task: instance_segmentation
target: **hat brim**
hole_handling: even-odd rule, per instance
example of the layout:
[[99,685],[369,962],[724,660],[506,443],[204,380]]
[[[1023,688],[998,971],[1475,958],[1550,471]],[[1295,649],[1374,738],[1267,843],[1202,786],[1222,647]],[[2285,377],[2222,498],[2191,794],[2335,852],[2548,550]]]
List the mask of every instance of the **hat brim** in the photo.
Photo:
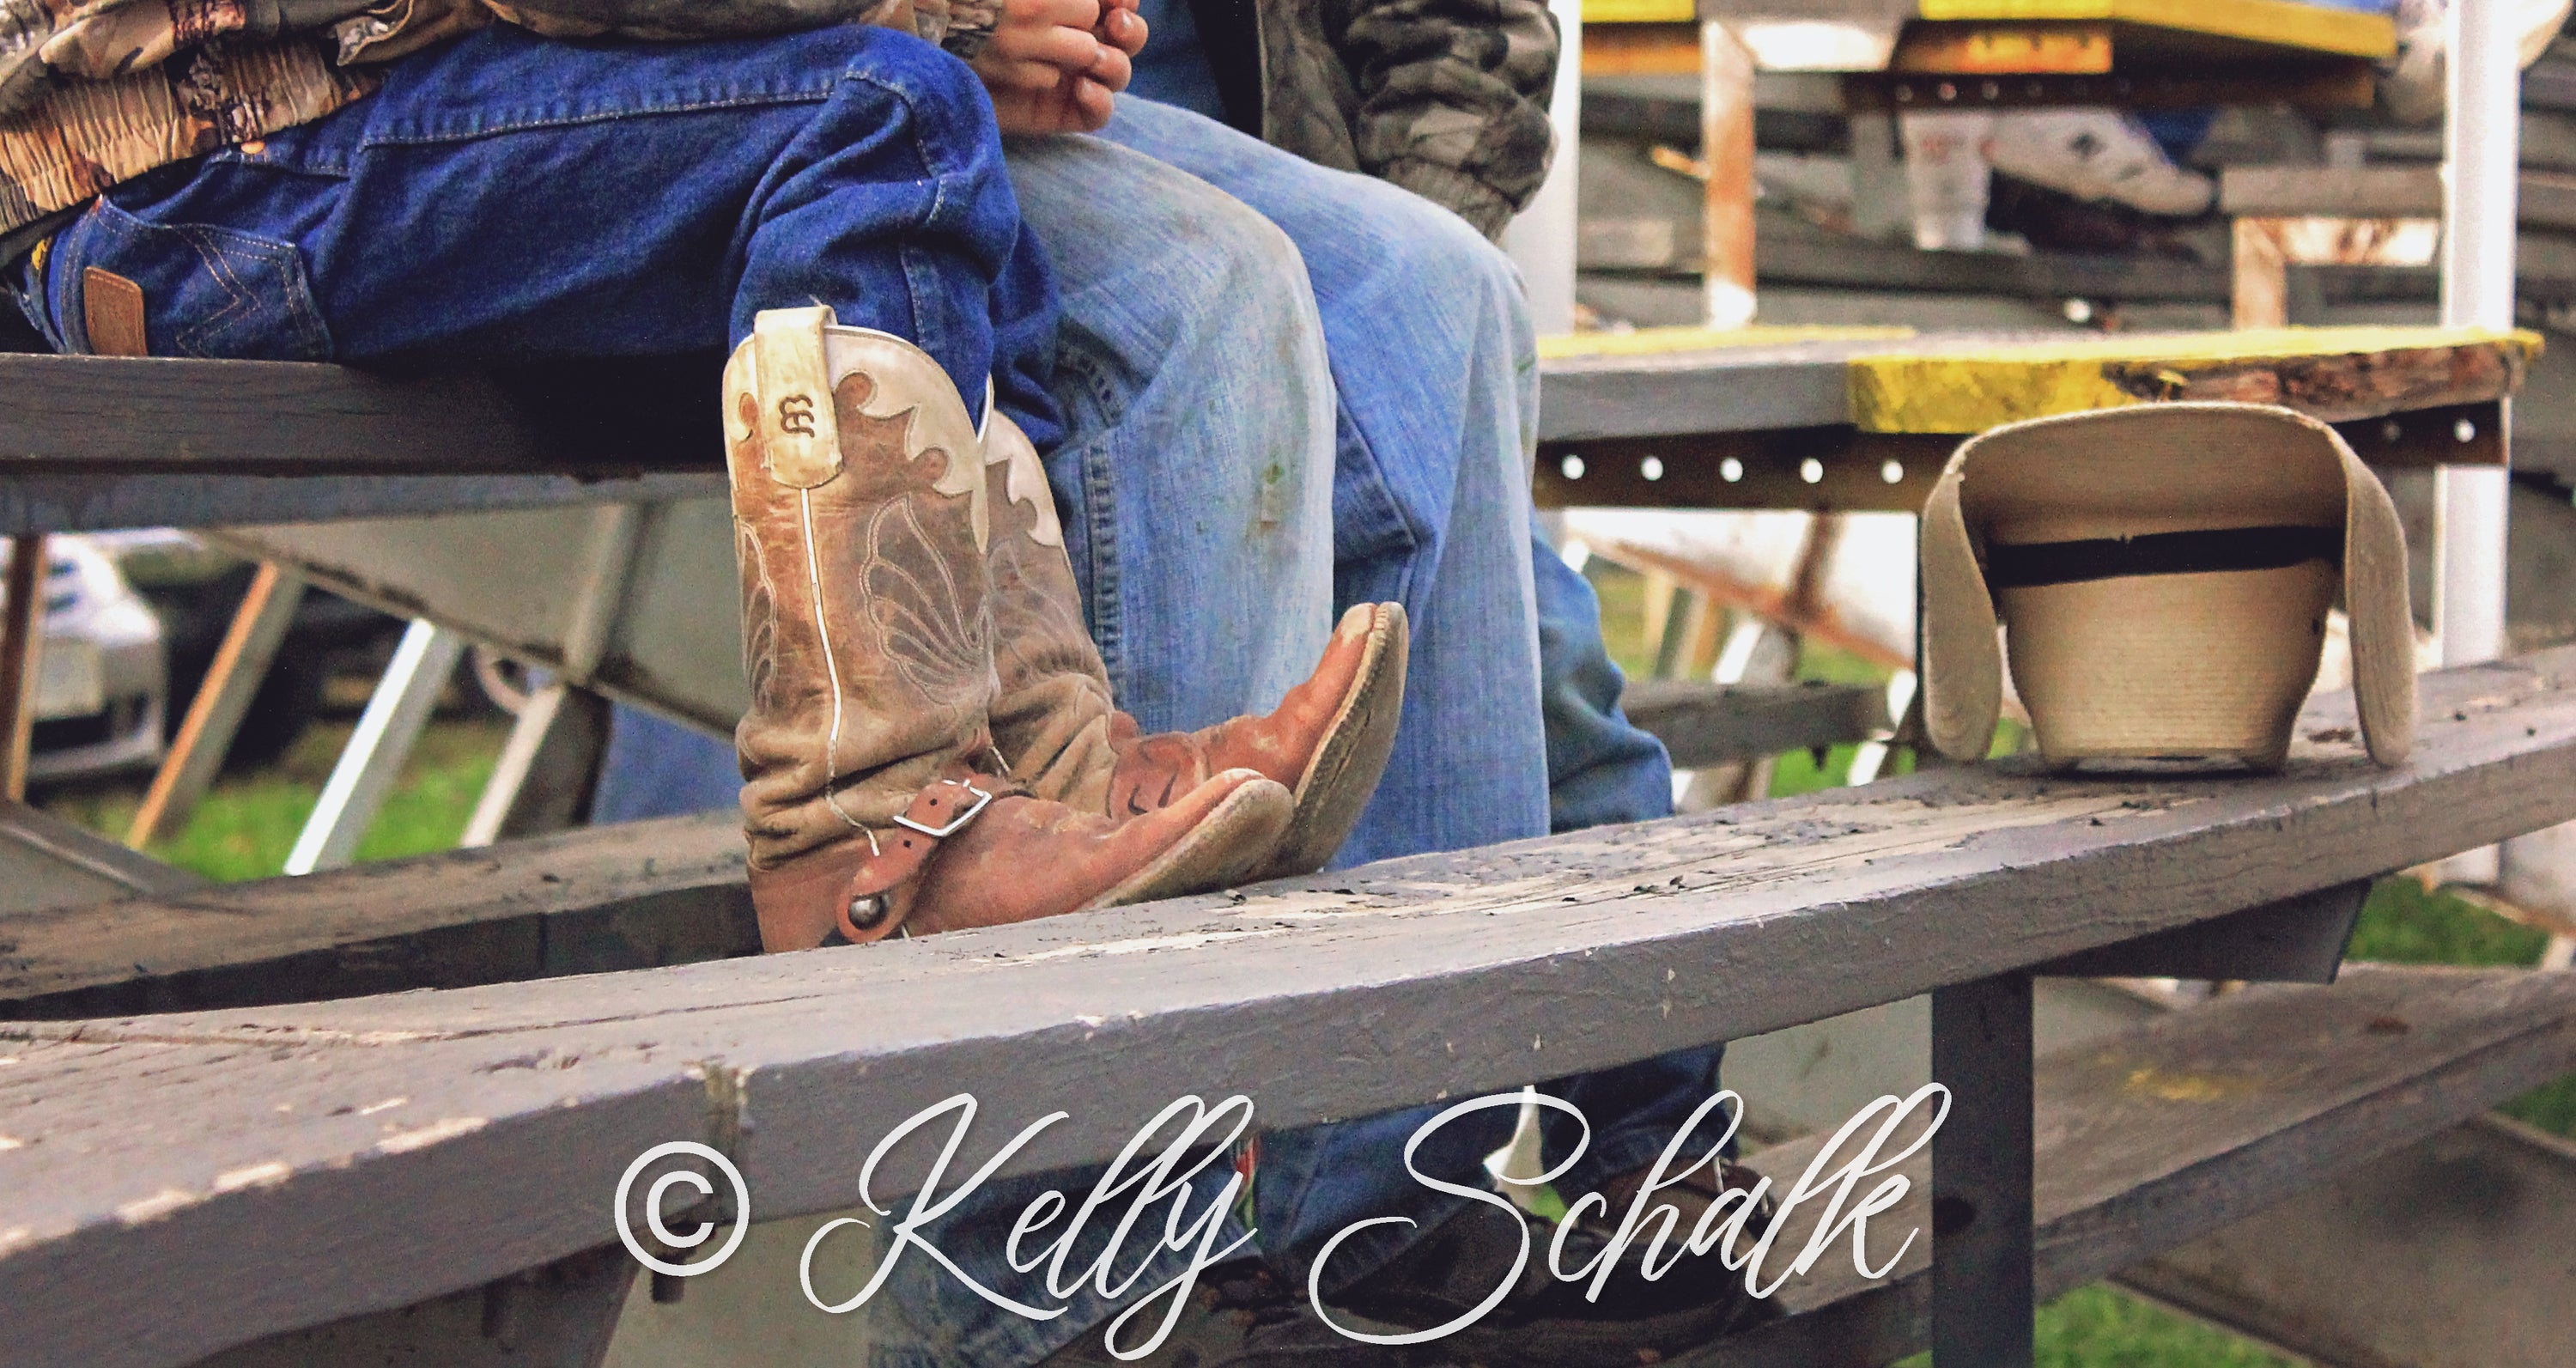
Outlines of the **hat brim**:
[[[2410,752],[2416,712],[2412,621],[2402,526],[2384,488],[2331,427],[2290,410],[2262,404],[2155,404],[2042,419],[1996,428],[1963,444],[1948,463],[1924,507],[1920,563],[1924,599],[1922,659],[1926,737],[1936,751],[1954,760],[1980,759],[1989,751],[2000,715],[2004,668],[1997,607],[1980,551],[2000,537],[2013,542],[2288,523],[2343,526],[2341,592],[2350,620],[2357,711],[2369,756],[2383,765],[2401,764]],[[2283,642],[2283,651],[2304,650],[2305,678],[2314,678],[2314,644]]]

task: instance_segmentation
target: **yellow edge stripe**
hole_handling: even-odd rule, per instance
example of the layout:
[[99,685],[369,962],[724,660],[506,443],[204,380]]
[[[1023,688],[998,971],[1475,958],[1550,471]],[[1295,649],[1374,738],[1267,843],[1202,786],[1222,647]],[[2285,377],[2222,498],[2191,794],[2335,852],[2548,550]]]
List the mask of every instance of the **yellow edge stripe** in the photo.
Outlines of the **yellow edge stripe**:
[[2344,355],[2485,345],[2516,349],[2528,363],[2544,345],[2538,333],[2433,328],[2363,327],[2261,330],[2143,337],[2113,337],[1975,350],[1879,354],[1853,359],[1848,370],[1853,422],[1863,431],[1892,433],[1971,433],[2025,419],[2139,404],[2147,400],[2112,381],[2110,368],[2150,366],[2186,373],[2269,359]]
[[2395,25],[2389,16],[2334,9],[2287,0],[1918,0],[1921,19],[1953,21],[2044,20],[2113,20],[2348,56],[2382,58],[2395,52]]
[[1916,335],[1913,329],[1901,327],[1819,326],[1759,326],[1722,330],[1699,327],[1653,327],[1624,332],[1592,332],[1543,336],[1536,342],[1539,357],[1549,360],[1578,357],[1662,355],[1733,348],[1782,346],[1802,343],[1848,341],[1903,341]]
[[1659,23],[1696,21],[1695,0],[1583,0],[1582,15],[1584,24]]

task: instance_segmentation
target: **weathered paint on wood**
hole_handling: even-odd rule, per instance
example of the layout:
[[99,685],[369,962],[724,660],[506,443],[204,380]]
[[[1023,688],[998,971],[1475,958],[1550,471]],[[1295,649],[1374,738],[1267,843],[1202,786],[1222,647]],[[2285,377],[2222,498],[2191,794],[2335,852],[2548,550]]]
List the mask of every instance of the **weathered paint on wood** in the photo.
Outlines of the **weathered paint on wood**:
[[[2351,743],[2349,709],[2328,701],[2302,721],[2302,750],[2278,778],[2059,780],[1984,765],[1713,814],[1403,861],[1220,896],[911,941],[520,985],[156,1018],[0,1027],[0,1109],[11,1144],[0,1152],[0,1303],[47,1308],[0,1345],[0,1362],[174,1363],[248,1337],[425,1300],[605,1243],[616,1176],[649,1143],[689,1137],[733,1145],[764,1218],[856,1204],[855,1148],[914,1111],[965,1090],[984,1098],[986,1131],[960,1149],[969,1162],[1024,1122],[1061,1107],[1070,1118],[1007,1167],[1031,1171],[1107,1156],[1175,1094],[1247,1092],[1277,1126],[1482,1091],[1782,1027],[2137,937],[2576,818],[2576,651],[2431,675],[2416,758],[2395,772],[2372,767]],[[917,1182],[923,1155],[897,1156],[884,1188]],[[221,1311],[190,1319],[151,1314],[175,1302]]]
[[507,373],[395,377],[335,366],[277,362],[0,355],[0,390],[11,397],[0,417],[0,473],[96,470],[273,473],[623,472],[710,467],[721,452],[714,395],[720,358],[622,358],[613,362],[524,367]]
[[1882,351],[1850,362],[1851,420],[1864,431],[1972,433],[2012,421],[2168,400],[2257,402],[2284,405],[2333,423],[2370,418],[2401,411],[2506,398],[2516,391],[2542,343],[2537,333],[2426,328],[2362,327],[2100,338],[2003,347],[1952,345]]
[[2496,1116],[2485,1116],[2353,1169],[2236,1224],[2122,1271],[2120,1284],[2323,1364],[2369,1368],[2563,1368],[2576,1341],[2576,1261],[2568,1257],[2568,1233],[2576,1228],[2576,1144]]
[[[107,890],[68,906],[62,900],[0,915],[0,1014],[53,1016],[213,1006],[496,982],[752,951],[739,819],[718,814],[618,826],[288,878],[222,886],[165,885],[160,895],[97,903]],[[625,938],[615,949],[585,948],[587,938]],[[151,862],[119,850],[133,865]]]
[[2110,21],[2158,30],[2236,40],[2308,52],[2375,58],[2389,57],[2395,52],[2395,27],[2388,15],[2299,4],[2291,0],[1921,0],[1918,11],[1923,20],[1945,22],[2012,21]]
[[1967,434],[2015,420],[2164,400],[2228,400],[2282,404],[2334,423],[2491,402],[2516,392],[2542,342],[2537,333],[2374,327],[2068,337],[2062,334],[1976,335],[1805,337],[1801,330],[1726,332],[1686,329],[1627,335],[1617,342],[1557,344],[1543,363],[1542,440],[1555,448],[1591,441],[1856,426],[1865,434]]
[[148,858],[87,830],[23,804],[0,802],[0,976],[5,976],[15,953],[10,928],[40,909],[71,907],[84,908],[127,896],[179,896],[205,886],[203,878]]
[[[2036,1076],[2036,1281],[2042,1298],[2079,1287],[2255,1213],[2334,1174],[2423,1139],[2576,1065],[2576,974],[2355,966],[2338,986],[2252,989],[2043,1060]],[[1791,1318],[1677,1361],[1698,1368],[1874,1368],[1928,1345],[1929,1257],[1921,1236],[1887,1283],[1869,1284],[1853,1271],[1846,1244],[1780,1292]],[[1929,1227],[1928,1165],[1919,1157],[1905,1171],[1918,1182],[1905,1204],[1873,1224],[1872,1263],[1888,1259],[1906,1230]],[[1823,1145],[1816,1136],[1753,1157],[1752,1165],[1785,1186]]]
[[1720,685],[1689,681],[1642,680],[1629,684],[1620,703],[1629,720],[1664,742],[1676,768],[1698,768],[1865,740],[1889,726],[1884,688],[1865,685],[1838,685],[1812,681],[1783,685]]

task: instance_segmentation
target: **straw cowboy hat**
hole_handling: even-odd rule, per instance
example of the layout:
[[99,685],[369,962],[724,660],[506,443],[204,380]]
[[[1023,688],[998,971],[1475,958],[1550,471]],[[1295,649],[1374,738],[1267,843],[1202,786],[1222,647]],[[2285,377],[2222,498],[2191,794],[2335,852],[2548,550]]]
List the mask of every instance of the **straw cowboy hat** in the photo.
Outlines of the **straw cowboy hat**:
[[2060,768],[2091,760],[2193,759],[2275,770],[2285,760],[2295,715],[2316,680],[2328,611],[2340,595],[2349,617],[2359,718],[2369,756],[2385,766],[2403,763],[2411,744],[2415,713],[2414,643],[2402,527],[2384,488],[2329,426],[2281,407],[2181,402],[2101,411],[2006,425],[1969,440],[1953,456],[1925,506],[1921,546],[1925,720],[1933,748],[1955,760],[1987,755],[2002,703],[2004,650],[2046,762]]

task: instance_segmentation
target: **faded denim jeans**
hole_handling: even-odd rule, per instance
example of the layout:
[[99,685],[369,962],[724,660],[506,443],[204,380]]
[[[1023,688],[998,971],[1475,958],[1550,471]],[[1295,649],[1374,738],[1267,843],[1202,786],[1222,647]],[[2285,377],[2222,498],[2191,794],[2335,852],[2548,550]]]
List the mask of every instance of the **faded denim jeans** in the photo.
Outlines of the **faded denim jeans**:
[[[1665,815],[1671,787],[1662,747],[1623,720],[1591,590],[1529,532],[1526,464],[1535,422],[1535,364],[1518,282],[1504,258],[1447,212],[1381,182],[1321,169],[1185,112],[1125,99],[1104,137],[1011,144],[1011,170],[1025,217],[1054,262],[1064,304],[1054,388],[1068,436],[1048,459],[1087,613],[1122,704],[1154,731],[1265,709],[1310,667],[1336,605],[1382,595],[1406,601],[1418,628],[1395,774],[1342,863]],[[1260,1249],[1293,1271],[1352,1220],[1406,1214],[1426,1228],[1457,1206],[1402,1173],[1401,1147],[1431,1109],[1266,1135],[1257,1191]],[[1055,1321],[1032,1322],[988,1305],[915,1253],[870,1308],[874,1362],[884,1368],[1030,1364],[1111,1316],[1113,1304],[1086,1293]],[[1714,1047],[1551,1084],[1593,1120],[1593,1146],[1567,1182],[1584,1187],[1651,1159],[1690,1108],[1717,1088]],[[731,805],[737,785],[730,745],[621,709],[596,816],[614,821]],[[1025,1202],[1052,1186],[1078,1197],[1093,1171],[1037,1175],[998,1186],[939,1224],[938,1244],[988,1287],[1049,1301],[1002,1260],[1010,1223]],[[1477,1181],[1483,1158],[1507,1139],[1512,1114],[1493,1110],[1447,1128],[1424,1164],[1450,1181]],[[1401,1233],[1380,1233],[1339,1250],[1336,1271],[1361,1273],[1401,1249]],[[1178,1270],[1167,1258],[1138,1282],[1150,1288]],[[1437,633],[1442,617],[1475,629]]]
[[[1316,389],[1334,400],[1329,454],[1301,458],[1332,470],[1329,539],[1337,606],[1384,597],[1404,600],[1417,626],[1405,717],[1388,780],[1340,864],[1668,814],[1670,773],[1661,745],[1624,722],[1591,588],[1530,533],[1527,461],[1535,443],[1536,365],[1520,285],[1507,260],[1447,211],[1382,182],[1316,167],[1186,111],[1125,98],[1103,137],[1010,147],[1011,169],[1027,219],[1055,261],[1065,304],[1056,386],[1070,436],[1050,461],[1088,611],[1123,702],[1150,728],[1193,726],[1269,705],[1237,661],[1284,658],[1301,674],[1307,657],[1255,647],[1246,632],[1295,636],[1305,625],[1223,605],[1307,602],[1298,572],[1326,534],[1310,522],[1288,561],[1247,567],[1226,556],[1171,555],[1167,537],[1242,537],[1255,520],[1271,462],[1228,455],[1273,433],[1313,436]],[[1404,1215],[1414,1227],[1376,1227],[1335,1252],[1335,1283],[1365,1275],[1460,1205],[1403,1172],[1403,1145],[1436,1107],[1264,1135],[1255,1193],[1256,1246],[1299,1285],[1324,1242],[1357,1220]],[[986,1306],[929,1263],[909,1255],[873,1328],[878,1368],[1031,1363],[1111,1316],[1111,1304],[1086,1296],[1055,1322],[1034,1323]],[[1594,1128],[1586,1154],[1561,1180],[1578,1192],[1652,1160],[1694,1106],[1719,1088],[1713,1046],[1542,1085],[1581,1107]],[[990,1287],[1035,1294],[999,1257],[1018,1209],[1050,1187],[1078,1201],[1094,1171],[1016,1179],[940,1224],[940,1244]],[[1227,342],[1239,313],[1274,318],[1279,281],[1309,281],[1331,363],[1329,386],[1289,374],[1300,353],[1267,327]],[[1450,1182],[1482,1183],[1484,1158],[1507,1141],[1515,1113],[1491,1109],[1445,1128],[1419,1162]],[[1272,395],[1270,416],[1240,430],[1221,422],[1248,393]],[[1541,1132],[1552,1164],[1574,1134],[1551,1112]],[[1150,1289],[1180,1270],[1167,1255],[1137,1280]],[[1193,1216],[1214,1202],[1219,1170],[1189,1199]]]

